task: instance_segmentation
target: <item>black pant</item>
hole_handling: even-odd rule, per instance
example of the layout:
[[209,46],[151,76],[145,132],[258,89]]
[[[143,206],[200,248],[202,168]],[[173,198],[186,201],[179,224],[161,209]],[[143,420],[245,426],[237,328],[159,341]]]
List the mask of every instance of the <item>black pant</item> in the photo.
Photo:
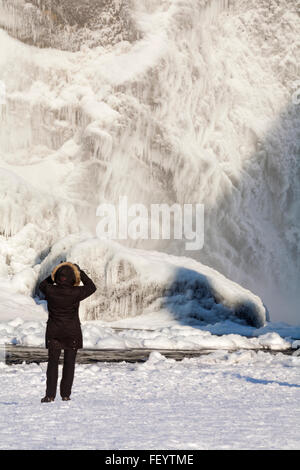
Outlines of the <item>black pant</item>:
[[[60,384],[60,393],[61,397],[68,397],[71,395],[71,391],[74,377],[75,366],[75,362],[77,350],[69,349],[64,349],[64,357],[62,377]],[[58,373],[59,359],[61,353],[61,349],[57,349],[49,348],[48,351],[47,384],[46,385],[46,396],[55,398],[56,394],[58,377]]]

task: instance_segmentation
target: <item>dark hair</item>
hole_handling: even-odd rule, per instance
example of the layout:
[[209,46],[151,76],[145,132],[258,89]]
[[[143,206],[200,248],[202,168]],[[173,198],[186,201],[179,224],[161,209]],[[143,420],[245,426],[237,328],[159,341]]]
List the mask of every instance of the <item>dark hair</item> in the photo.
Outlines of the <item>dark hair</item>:
[[63,266],[62,266],[56,271],[55,276],[55,282],[58,284],[74,285],[76,280],[74,271],[71,266],[65,265]]

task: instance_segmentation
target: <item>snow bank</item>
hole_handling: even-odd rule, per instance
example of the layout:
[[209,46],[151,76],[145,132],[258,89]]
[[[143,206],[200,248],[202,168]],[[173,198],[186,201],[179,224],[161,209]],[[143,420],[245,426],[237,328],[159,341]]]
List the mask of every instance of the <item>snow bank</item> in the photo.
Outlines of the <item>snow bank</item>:
[[[228,333],[218,337],[210,332],[209,328],[213,329],[213,325],[207,326],[207,330],[203,330],[199,327],[185,325],[167,326],[153,330],[144,330],[130,329],[119,330],[108,326],[105,322],[93,321],[82,322],[83,340],[83,348],[88,349],[130,349],[134,348],[157,349],[204,350],[238,350],[243,349],[256,350],[260,349],[283,350],[293,347],[296,349],[299,342],[295,338],[300,338],[300,329],[289,329],[289,337],[283,339],[276,331],[276,325],[271,326],[269,332],[261,333],[257,329],[248,327],[248,337],[243,335],[243,329],[234,334]],[[46,314],[44,320],[25,320],[19,316],[12,320],[0,323],[0,344],[10,344],[35,347],[45,347],[45,340]]]

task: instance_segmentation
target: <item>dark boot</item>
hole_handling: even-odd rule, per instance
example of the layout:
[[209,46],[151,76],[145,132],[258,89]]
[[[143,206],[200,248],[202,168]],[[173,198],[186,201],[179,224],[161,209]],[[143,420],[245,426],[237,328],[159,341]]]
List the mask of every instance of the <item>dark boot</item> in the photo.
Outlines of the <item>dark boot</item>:
[[68,401],[72,399],[69,397],[62,397],[62,401]]
[[45,396],[45,397],[41,399],[41,403],[46,403],[55,401],[54,400],[54,398],[52,397]]

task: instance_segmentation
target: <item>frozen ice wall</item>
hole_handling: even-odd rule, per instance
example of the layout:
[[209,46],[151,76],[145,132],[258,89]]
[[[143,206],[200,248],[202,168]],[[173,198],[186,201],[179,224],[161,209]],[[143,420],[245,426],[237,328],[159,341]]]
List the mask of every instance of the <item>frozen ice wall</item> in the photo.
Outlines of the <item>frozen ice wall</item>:
[[1,178],[6,189],[0,205],[2,274],[9,275],[39,264],[56,240],[85,229],[95,236],[96,208],[102,201],[118,204],[120,196],[127,196],[129,203],[199,203],[205,203],[205,241],[203,250],[186,252],[184,243],[179,240],[121,241],[130,247],[159,250],[178,255],[192,257],[260,295],[269,308],[272,319],[297,323],[299,272],[299,106],[293,98],[299,73],[298,14],[294,0],[139,0],[110,2],[113,6],[108,12],[105,2],[80,2],[99,10],[96,23],[82,13],[83,23],[72,16],[68,1],[60,2],[62,10],[58,11],[58,2],[0,1],[3,30],[0,30],[0,79],[5,85],[5,104],[1,104],[0,135]]

